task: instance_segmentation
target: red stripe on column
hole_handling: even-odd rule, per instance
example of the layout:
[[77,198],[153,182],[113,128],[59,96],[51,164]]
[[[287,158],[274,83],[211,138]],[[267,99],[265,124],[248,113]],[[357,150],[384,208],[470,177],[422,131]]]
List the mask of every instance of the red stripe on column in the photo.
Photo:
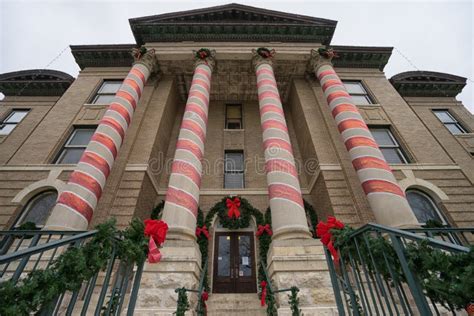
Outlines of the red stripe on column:
[[352,163],[355,169],[358,170],[370,168],[388,170],[386,171],[391,171],[390,167],[388,165],[385,161],[375,157],[370,157],[366,156],[368,157],[363,157],[357,158],[352,161]]
[[358,119],[348,119],[343,121],[338,124],[338,129],[341,133],[346,130],[348,129],[355,128],[359,128],[363,129],[368,130],[366,123]]
[[131,104],[134,109],[136,109],[136,101],[134,97],[126,91],[122,90],[120,90],[116,93],[116,97],[120,97],[126,100]]
[[270,79],[262,79],[257,82],[257,86],[258,88],[262,86],[263,85],[270,85],[274,87],[275,88],[277,88],[277,85],[275,81]]
[[85,151],[80,160],[80,162],[86,163],[91,165],[98,169],[104,174],[105,178],[109,177],[110,171],[110,167],[108,163],[105,159],[94,153],[89,151]]
[[193,142],[189,140],[182,139],[178,139],[178,141],[176,145],[176,149],[180,149],[187,150],[193,153],[193,154],[199,161],[202,159],[203,155],[198,145],[197,145]]
[[78,171],[74,171],[71,175],[69,181],[70,183],[74,183],[79,185],[87,189],[92,192],[96,196],[97,200],[99,199],[102,193],[102,189],[100,185],[97,181],[97,180],[90,176],[82,172]]
[[189,210],[192,214],[197,215],[197,210],[198,206],[196,201],[192,195],[186,192],[170,187],[169,187],[167,191],[166,198],[166,202],[168,202],[176,204]]
[[404,193],[399,186],[390,182],[385,181],[381,180],[369,180],[362,183],[362,186],[364,191],[367,195],[371,193],[390,193],[401,196],[401,197],[405,197]]
[[337,91],[330,93],[327,97],[327,102],[330,103],[334,100],[341,97],[350,98],[350,95],[346,92],[342,90],[341,91]]
[[189,94],[188,98],[195,97],[196,97],[202,101],[203,103],[207,105],[208,101],[208,97],[204,94],[198,90],[193,90],[189,92]]
[[91,139],[91,141],[95,141],[100,143],[109,149],[112,154],[114,159],[116,158],[117,154],[117,149],[114,142],[113,141],[110,137],[100,133],[94,133]]
[[359,113],[359,112],[356,106],[352,104],[348,103],[342,103],[333,108],[332,113],[333,117],[336,117],[339,113],[346,112],[350,112]]
[[258,99],[261,100],[265,99],[266,98],[273,98],[279,101],[280,101],[280,95],[272,91],[264,91],[259,93],[258,94]]
[[205,140],[205,136],[204,131],[203,131],[201,126],[195,122],[188,118],[182,120],[181,129],[186,129],[192,132],[198,136],[203,144],[204,144]]
[[299,205],[304,209],[301,193],[293,188],[282,184],[270,184],[269,187],[269,197],[270,199],[277,198],[285,199],[293,202],[298,204]]
[[320,72],[318,76],[319,81],[320,80],[324,77],[328,75],[335,75],[335,72],[332,70],[327,70]]
[[297,178],[298,177],[296,169],[294,165],[289,162],[282,159],[271,159],[266,162],[265,167],[267,173],[272,172],[282,172],[290,174]]
[[184,175],[191,179],[199,188],[200,186],[201,180],[201,176],[199,172],[196,169],[196,168],[189,163],[183,161],[179,161],[175,160],[172,164],[172,168],[171,172]]
[[204,75],[210,82],[211,80],[211,75],[209,71],[204,69],[201,67],[197,67],[194,72],[196,74]]
[[134,89],[140,99],[142,91],[140,87],[134,80],[130,79],[125,79],[123,83],[129,86],[133,89]]
[[263,144],[265,150],[269,149],[269,150],[278,148],[283,149],[293,154],[291,145],[287,142],[280,139],[271,138],[264,140]]
[[122,105],[119,103],[111,103],[108,109],[111,110],[113,110],[120,114],[123,117],[127,123],[127,125],[130,125],[131,119],[130,114],[126,108]]
[[65,205],[75,210],[86,218],[86,219],[89,223],[92,217],[93,211],[93,210],[89,204],[83,200],[78,196],[72,193],[68,192],[63,192],[60,196],[57,203]]
[[124,139],[125,135],[125,131],[124,131],[122,126],[113,118],[111,117],[104,116],[100,122],[99,124],[101,124],[109,126],[116,130],[119,135],[120,135],[122,140]]
[[208,121],[207,115],[200,105],[199,105],[195,103],[191,102],[186,104],[185,113],[187,112],[191,112],[196,114],[202,118],[203,122],[207,124],[207,119]]
[[144,86],[146,82],[146,80],[144,74],[137,68],[132,68],[130,72],[131,73],[138,77],[139,77],[143,84]]
[[272,104],[268,104],[263,106],[260,108],[260,114],[261,116],[266,113],[271,112],[277,113],[281,115],[282,116],[284,116],[284,113],[282,108],[278,106]]
[[268,68],[264,67],[259,67],[257,71],[256,72],[257,77],[261,75],[262,74],[268,74],[272,76],[272,77],[274,76],[274,72]]
[[378,145],[375,142],[375,141],[366,137],[352,137],[345,142],[345,147],[346,145],[347,150],[351,150],[352,148],[362,146],[366,146],[376,148],[378,149]]
[[339,86],[344,87],[341,81],[339,80],[333,79],[325,82],[322,87],[323,91],[324,91],[333,86]]
[[262,123],[262,127],[263,131],[264,131],[269,128],[273,128],[285,131],[287,134],[288,130],[286,124],[283,123],[279,121],[272,119],[268,119],[270,120],[267,120]]
[[198,84],[203,86],[206,90],[210,90],[210,88],[208,82],[205,81],[199,78],[193,78],[192,83],[191,81],[191,85]]

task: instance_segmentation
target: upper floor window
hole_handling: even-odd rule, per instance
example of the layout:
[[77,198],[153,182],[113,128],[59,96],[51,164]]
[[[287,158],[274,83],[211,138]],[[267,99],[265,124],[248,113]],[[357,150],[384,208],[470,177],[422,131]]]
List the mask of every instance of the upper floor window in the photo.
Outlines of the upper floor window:
[[230,104],[226,105],[226,121],[225,128],[228,129],[242,129],[242,106],[239,104]]
[[398,142],[395,138],[391,132],[389,128],[381,127],[371,127],[370,130],[383,155],[388,163],[408,163],[408,159],[401,148]]
[[462,134],[467,133],[467,130],[450,114],[448,110],[433,110],[434,113],[438,118],[452,134],[456,135],[457,134]]
[[15,226],[19,226],[27,222],[33,223],[38,227],[44,226],[56,202],[58,195],[56,191],[50,190],[41,193],[33,197],[26,205],[23,209],[21,216],[17,222]]
[[55,162],[58,164],[77,164],[79,161],[84,151],[89,143],[94,132],[97,127],[75,127],[74,130],[63,147]]
[[406,191],[406,195],[408,202],[414,213],[417,219],[420,224],[424,224],[430,220],[433,220],[441,223],[445,223],[444,219],[442,218],[441,213],[437,205],[430,196],[421,191],[412,189]]
[[122,81],[112,80],[107,80],[105,81],[104,81],[93,99],[91,103],[94,104],[110,104],[122,84]]
[[359,105],[363,105],[372,104],[374,103],[368,94],[368,93],[360,81],[343,81],[343,83],[347,91],[351,96],[354,103],[354,104]]
[[244,188],[244,159],[242,151],[225,151],[224,172],[224,188]]
[[23,119],[27,114],[30,110],[12,110],[8,115],[3,121],[0,121],[0,135],[9,135],[15,128]]

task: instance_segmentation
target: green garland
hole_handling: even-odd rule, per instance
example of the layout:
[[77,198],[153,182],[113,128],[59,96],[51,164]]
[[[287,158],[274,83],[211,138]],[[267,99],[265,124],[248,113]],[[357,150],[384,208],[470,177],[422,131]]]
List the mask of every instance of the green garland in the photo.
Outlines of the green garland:
[[297,295],[297,294],[299,291],[299,290],[296,286],[292,286],[294,287],[291,287],[291,291],[289,295],[288,296],[289,300],[288,302],[290,306],[292,314],[292,316],[299,316],[301,315],[301,311],[299,308],[299,299]]
[[83,283],[91,278],[100,271],[104,270],[115,245],[118,258],[129,263],[142,262],[146,259],[147,241],[144,235],[144,225],[139,219],[133,219],[129,227],[123,232],[117,231],[114,220],[101,224],[96,227],[98,231],[87,244],[81,247],[70,247],[55,259],[50,267],[46,269],[33,271],[25,278],[16,284],[11,280],[0,283],[0,315],[26,315],[38,312],[41,308],[45,308],[57,297],[66,291],[77,291]]
[[177,316],[185,316],[186,311],[188,311],[190,307],[190,306],[187,294],[187,290],[183,287],[175,290],[178,294],[177,306],[177,310],[173,313]]

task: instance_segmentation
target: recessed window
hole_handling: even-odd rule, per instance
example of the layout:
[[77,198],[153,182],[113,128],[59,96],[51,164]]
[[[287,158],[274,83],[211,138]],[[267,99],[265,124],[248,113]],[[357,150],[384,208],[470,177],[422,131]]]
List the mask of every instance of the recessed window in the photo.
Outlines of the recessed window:
[[370,130],[383,155],[388,163],[396,164],[397,163],[408,163],[408,159],[401,148],[398,142],[392,134],[389,128],[379,127],[371,127]]
[[27,114],[30,110],[14,110],[9,113],[9,115],[2,121],[0,121],[0,135],[9,135],[15,128],[23,119]]
[[373,102],[368,93],[360,81],[343,81],[343,83],[347,91],[351,96],[354,103],[354,104],[359,105],[364,105],[373,104]]
[[44,226],[56,202],[58,195],[56,191],[52,191],[43,192],[33,197],[26,205],[23,210],[20,218],[15,226],[19,226],[25,223],[29,222],[33,223],[38,227]]
[[448,110],[433,110],[433,112],[438,118],[453,135],[454,133],[454,135],[467,133],[467,130],[450,114]]
[[56,161],[57,164],[77,164],[79,161],[84,151],[89,143],[94,132],[97,127],[89,127],[85,128],[81,127],[76,127],[69,138],[66,143],[63,147]]
[[415,215],[415,216],[420,224],[425,224],[428,220],[433,220],[437,221],[441,223],[445,223],[444,219],[442,218],[441,213],[438,207],[431,197],[423,192],[416,190],[407,190],[406,193],[407,200]]
[[103,82],[100,88],[97,93],[93,99],[92,104],[110,104],[115,96],[115,95],[119,89],[122,84],[122,81],[112,80],[108,80]]
[[226,105],[226,129],[242,129],[242,106],[239,104],[230,104]]
[[225,151],[224,176],[224,188],[244,188],[244,159],[242,151]]

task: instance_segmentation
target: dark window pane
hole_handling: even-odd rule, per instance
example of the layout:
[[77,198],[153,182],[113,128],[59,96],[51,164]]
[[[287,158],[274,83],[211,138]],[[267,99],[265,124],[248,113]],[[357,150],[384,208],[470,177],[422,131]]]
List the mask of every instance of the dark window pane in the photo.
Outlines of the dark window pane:
[[51,211],[55,204],[57,197],[57,192],[48,192],[34,198],[29,202],[25,208],[25,210],[27,213],[25,217],[22,220],[20,224],[27,222],[32,222],[39,226],[43,226],[48,218]]
[[9,135],[11,132],[16,126],[16,124],[0,124],[0,135]]
[[219,236],[218,239],[218,247],[217,270],[217,275],[223,277],[229,277],[230,275],[230,243],[231,241],[230,236]]
[[406,195],[410,206],[412,209],[416,217],[420,223],[426,223],[429,219],[440,221],[438,222],[443,222],[438,213],[435,205],[433,201],[425,195],[420,193],[416,191],[407,191]]
[[460,134],[464,134],[465,132],[456,124],[445,124],[445,125],[451,133],[455,135]]
[[372,134],[375,140],[379,146],[392,146],[397,145],[393,140],[388,129],[369,129]]
[[227,119],[227,124],[226,128],[229,129],[241,129],[241,121],[239,120],[233,119],[229,119],[228,121]]
[[224,176],[224,188],[242,188],[244,187],[243,180],[243,173],[225,173]]
[[381,148],[382,153],[388,163],[404,163],[403,159],[400,156],[399,151],[395,148]]
[[366,96],[360,95],[351,95],[353,103],[357,105],[364,105],[371,104],[371,103],[367,98]]
[[239,249],[239,277],[247,277],[252,275],[252,260],[251,253],[252,255],[251,247],[251,243],[250,236],[240,236],[238,237]]
[[106,81],[102,86],[99,91],[100,94],[115,94],[118,90],[122,84],[122,82],[118,81]]
[[115,96],[116,95],[99,95],[94,99],[93,104],[110,104],[113,100]]
[[349,94],[366,94],[366,92],[361,83],[355,82],[344,82],[344,85]]
[[5,122],[12,123],[18,123],[27,115],[28,111],[13,111],[8,117],[5,121]]
[[77,164],[79,161],[85,149],[83,148],[65,148],[60,158],[57,163],[64,164]]
[[68,145],[81,146],[82,146],[86,147],[90,141],[90,140],[92,136],[95,131],[94,129],[76,129],[74,134],[70,141],[69,141]]
[[434,111],[435,115],[439,118],[441,122],[446,123],[455,123],[456,121],[449,115],[448,111]]

